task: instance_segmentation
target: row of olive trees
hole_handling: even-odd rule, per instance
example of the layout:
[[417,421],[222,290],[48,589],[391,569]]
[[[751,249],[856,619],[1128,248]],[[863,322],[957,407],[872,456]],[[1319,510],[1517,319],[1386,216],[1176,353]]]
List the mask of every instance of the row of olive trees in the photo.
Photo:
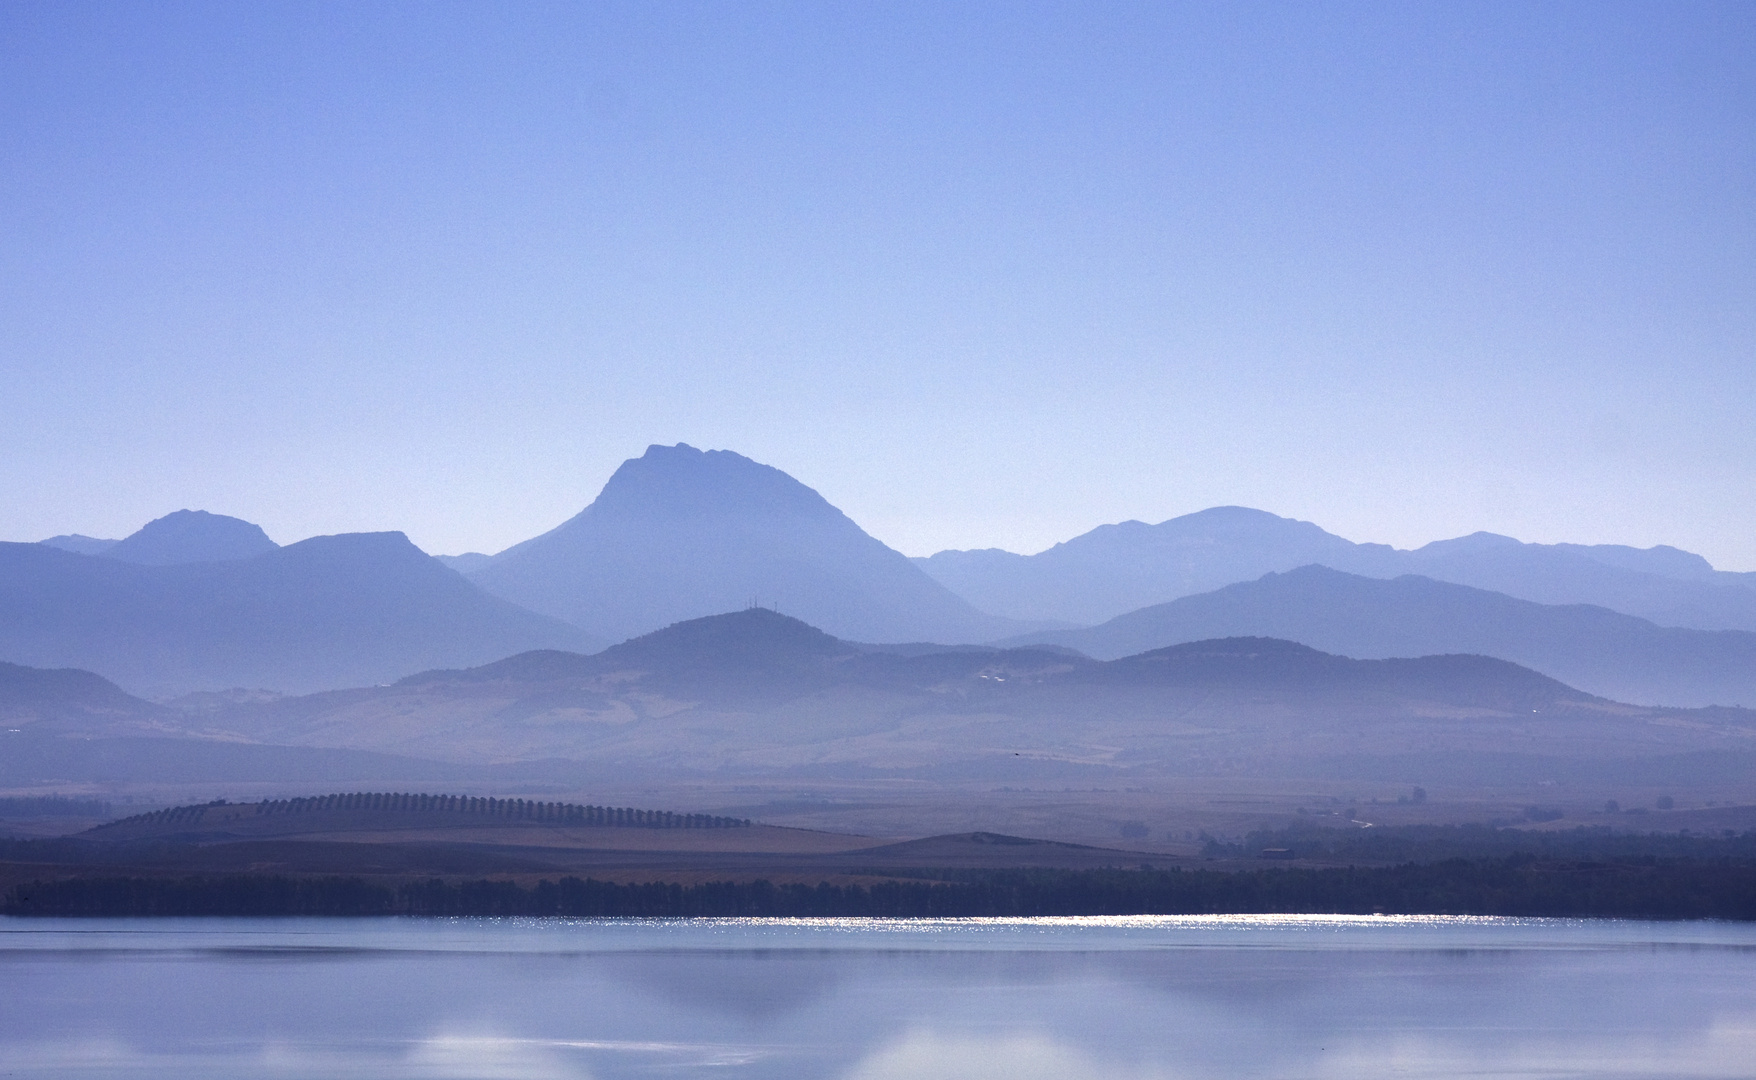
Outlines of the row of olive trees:
[[[324,811],[441,812],[560,824],[619,827],[664,828],[733,828],[750,826],[749,820],[702,814],[679,814],[667,811],[467,796],[360,792],[266,801],[255,804],[255,815],[299,814]],[[199,822],[212,804],[164,809],[113,823],[172,824]]]
[[93,831],[99,831],[129,824],[192,824],[200,822],[211,808],[228,805],[223,799],[208,803],[173,807],[131,816],[106,823]]

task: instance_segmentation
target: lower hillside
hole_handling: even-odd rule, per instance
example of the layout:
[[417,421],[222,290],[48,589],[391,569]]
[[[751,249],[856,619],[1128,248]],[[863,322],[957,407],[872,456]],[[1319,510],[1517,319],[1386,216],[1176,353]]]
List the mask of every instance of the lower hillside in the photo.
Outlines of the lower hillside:
[[596,828],[693,829],[750,828],[749,819],[631,808],[436,794],[400,793],[340,793],[320,796],[246,803],[217,802],[170,808],[106,823],[84,833],[86,837],[106,841],[163,840],[228,840],[406,829],[434,830],[504,825],[542,825]]
[[[180,807],[119,821],[71,838],[0,840],[0,915],[110,915],[1008,916],[1255,913],[1437,914],[1756,919],[1756,833],[1631,835],[1600,827],[1545,831],[1489,825],[1373,829],[1301,828],[1251,834],[1242,845],[1210,840],[1203,855],[1183,858],[982,832],[932,836],[899,842],[754,824],[743,819],[567,804],[420,794],[352,793],[305,799]],[[414,819],[453,823],[421,830],[406,827]]]
[[1545,779],[1597,779],[1634,773],[1669,786],[1675,772],[1732,783],[1750,774],[1756,712],[1741,709],[1669,710],[1624,705],[1588,695],[1532,670],[1476,654],[1361,661],[1278,640],[1245,638],[1193,642],[1104,663],[1057,649],[957,649],[908,654],[842,642],[793,618],[758,609],[684,622],[591,656],[538,651],[474,669],[426,672],[389,686],[239,705],[204,717],[212,731],[250,742],[375,752],[457,763],[566,760],[623,776],[901,778],[919,781],[1091,786],[1098,776],[1130,785],[1141,778],[1245,775],[1333,780],[1367,777],[1480,787]]

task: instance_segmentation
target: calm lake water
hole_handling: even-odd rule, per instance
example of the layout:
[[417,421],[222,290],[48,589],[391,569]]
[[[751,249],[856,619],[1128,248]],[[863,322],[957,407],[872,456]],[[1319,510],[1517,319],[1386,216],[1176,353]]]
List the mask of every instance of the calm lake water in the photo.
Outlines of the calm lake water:
[[0,920],[0,1077],[513,1078],[520,1080],[686,1076],[940,1080],[1457,1077],[1756,1077],[1756,925],[1451,918],[1144,917],[1022,920],[593,921],[589,920]]

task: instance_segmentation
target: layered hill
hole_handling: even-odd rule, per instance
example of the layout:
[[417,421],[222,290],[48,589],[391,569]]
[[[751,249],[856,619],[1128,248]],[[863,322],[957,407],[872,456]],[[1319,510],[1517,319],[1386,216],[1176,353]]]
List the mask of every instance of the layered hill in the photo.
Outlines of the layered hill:
[[175,807],[111,821],[86,831],[85,836],[114,842],[146,839],[209,842],[294,837],[324,839],[343,837],[382,838],[388,835],[441,834],[457,840],[481,833],[494,840],[511,832],[547,832],[610,829],[683,830],[751,829],[748,819],[637,808],[459,795],[376,792],[351,792],[248,803],[217,803]]
[[783,472],[728,451],[703,451],[683,444],[651,447],[642,457],[624,462],[589,507],[555,529],[498,554],[485,563],[459,556],[473,581],[499,596],[614,641],[674,623],[756,604],[773,607],[847,638],[872,641],[978,641],[1003,636],[1018,624],[985,615],[864,531],[816,492]]
[[1145,607],[1312,564],[1379,579],[1415,574],[1546,604],[1593,604],[1673,627],[1756,630],[1756,575],[1718,572],[1702,557],[1668,547],[1640,549],[1614,545],[1530,544],[1485,532],[1406,551],[1379,544],[1355,544],[1311,524],[1241,507],[1218,507],[1151,525],[1136,521],[1103,526],[1032,556],[996,550],[946,551],[915,562],[940,582],[981,609],[1016,618],[1096,623]]
[[[1661,626],[1711,630],[1756,630],[1756,575],[1715,571],[1702,557],[1670,547],[1639,549],[1616,545],[1531,544],[1480,531],[1462,538],[1433,542],[1398,557],[1391,570],[1503,593],[1513,597],[1552,605],[1589,604],[1644,618]],[[1392,576],[1365,563],[1358,570],[1371,576]]]
[[233,517],[201,511],[181,510],[152,521],[134,533],[100,552],[110,558],[151,565],[215,562],[246,559],[276,551],[280,548],[258,525]]
[[1691,706],[1756,704],[1756,632],[1675,629],[1592,605],[1543,605],[1480,589],[1408,574],[1387,581],[1309,566],[1131,612],[1092,628],[1046,632],[1015,639],[1014,644],[1059,644],[1099,657],[1116,657],[1204,638],[1246,635],[1284,638],[1350,657],[1375,658],[1442,653],[1475,653],[1526,665],[1605,698],[1642,703]]
[[0,726],[6,734],[51,733],[58,735],[154,731],[173,727],[174,711],[129,694],[111,682],[91,672],[75,669],[43,669],[0,662]]
[[81,554],[92,555],[101,554],[119,543],[117,539],[97,538],[75,533],[59,535],[40,541],[44,545]]
[[248,558],[274,551],[279,547],[258,525],[235,517],[184,509],[154,520],[122,540],[93,538],[79,534],[64,534],[41,541],[44,545],[84,555],[105,555],[125,561],[154,565],[223,561]]
[[269,742],[372,750],[464,762],[562,758],[641,773],[847,777],[904,775],[927,779],[1071,780],[1123,773],[1174,775],[1226,772],[1311,776],[1421,767],[1472,782],[1638,766],[1694,754],[1719,755],[1720,767],[1748,769],[1756,714],[1739,710],[1692,712],[1617,705],[1506,661],[1467,655],[1356,661],[1285,641],[1251,638],[1197,642],[1107,662],[1044,648],[889,651],[848,643],[772,611],[750,610],[680,624],[591,656],[552,651],[528,653],[478,668],[424,673],[391,685],[245,706],[213,718],[243,737]]
[[0,663],[0,787],[38,787],[46,784],[143,783],[159,785],[245,781],[283,783],[389,781],[433,781],[480,777],[482,773],[449,765],[363,751],[253,744],[210,729],[201,716],[138,698],[92,672],[73,669],[43,669]]
[[[419,875],[581,873],[596,877],[648,879],[654,871],[701,876],[788,880],[796,875],[856,874],[866,876],[897,870],[1002,867],[1068,868],[1137,867],[1144,853],[983,832],[940,835],[896,842],[870,836],[768,826],[742,818],[637,808],[424,793],[352,792],[237,804],[221,801],[173,807],[102,824],[55,844],[35,846],[29,873],[41,876],[48,864],[72,870],[104,867],[111,873],[182,874],[221,871]],[[1161,865],[1167,858],[1162,852],[1150,856]]]
[[[78,554],[43,544],[0,543],[0,658],[37,667],[73,667],[95,672],[135,693],[156,696],[242,686],[293,692],[388,682],[423,668],[473,664],[536,647],[590,648],[592,639],[575,627],[489,595],[413,546],[400,532],[319,537],[250,556],[198,562],[180,558],[175,534],[140,550],[150,563]],[[213,550],[184,535],[183,554]]]
[[1361,546],[1389,561],[1395,552],[1384,545],[1356,545],[1313,524],[1241,507],[1218,507],[1151,525],[1137,521],[1104,525],[1032,556],[998,550],[944,551],[915,562],[948,588],[985,610],[1021,619],[1055,620],[1084,624],[1097,623],[1138,608],[1308,564],[1358,561]]

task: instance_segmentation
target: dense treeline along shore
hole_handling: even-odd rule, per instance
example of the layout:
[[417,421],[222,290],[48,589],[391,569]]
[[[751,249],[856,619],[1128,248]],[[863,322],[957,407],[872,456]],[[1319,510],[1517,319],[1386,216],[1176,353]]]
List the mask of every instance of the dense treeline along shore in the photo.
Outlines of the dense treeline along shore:
[[1602,826],[1537,831],[1479,823],[1456,825],[1413,825],[1366,829],[1325,828],[1308,825],[1250,832],[1240,843],[1205,838],[1204,855],[1215,858],[1247,856],[1266,851],[1284,852],[1285,856],[1360,865],[1390,865],[1414,862],[1431,863],[1454,859],[1482,860],[1516,857],[1615,863],[1667,860],[1756,863],[1756,831],[1721,830],[1719,834],[1617,832]]
[[102,799],[59,796],[0,797],[0,819],[25,820],[56,818],[84,818],[107,819],[112,816],[113,807],[111,803]]
[[865,884],[776,885],[768,881],[621,884],[571,877],[525,886],[509,881],[375,883],[359,877],[298,878],[249,874],[177,878],[96,877],[17,885],[6,894],[0,913],[18,916],[388,916],[747,917],[1004,917],[1163,914],[1406,914],[1756,920],[1756,863],[1727,860],[1649,860],[1617,863],[1559,862],[1513,857],[1367,868],[1157,871],[988,871],[954,880],[894,880]]

